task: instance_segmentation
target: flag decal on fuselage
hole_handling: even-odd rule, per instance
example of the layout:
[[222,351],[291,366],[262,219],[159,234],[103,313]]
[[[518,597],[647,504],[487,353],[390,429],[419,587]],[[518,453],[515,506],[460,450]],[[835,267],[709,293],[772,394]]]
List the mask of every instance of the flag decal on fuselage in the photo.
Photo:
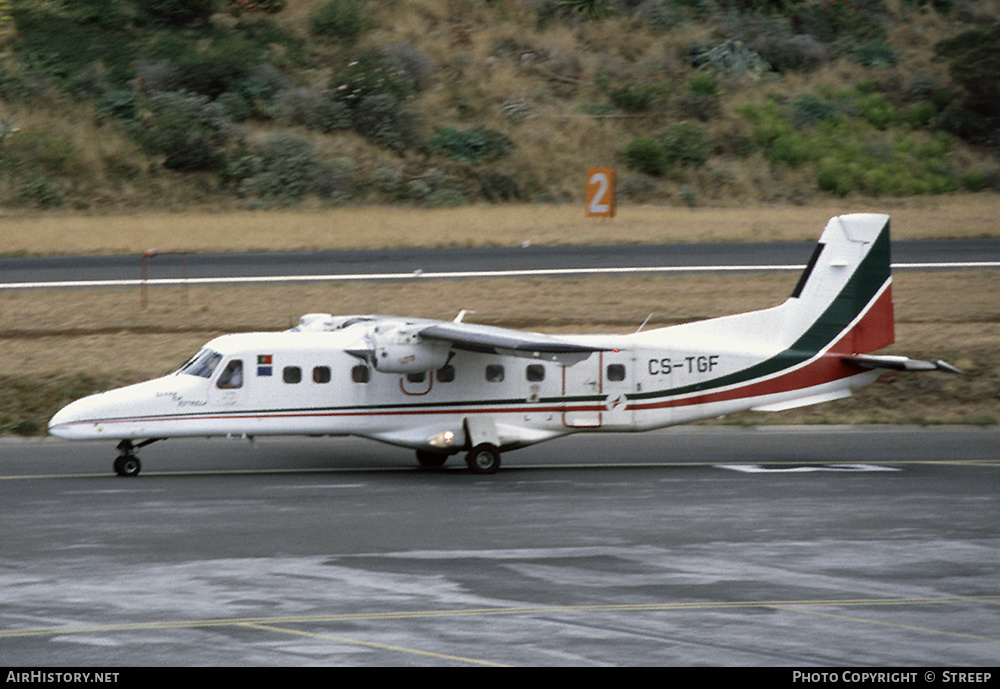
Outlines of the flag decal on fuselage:
[[273,368],[272,369],[273,355],[269,354],[261,354],[257,356],[257,377],[267,377],[272,376]]

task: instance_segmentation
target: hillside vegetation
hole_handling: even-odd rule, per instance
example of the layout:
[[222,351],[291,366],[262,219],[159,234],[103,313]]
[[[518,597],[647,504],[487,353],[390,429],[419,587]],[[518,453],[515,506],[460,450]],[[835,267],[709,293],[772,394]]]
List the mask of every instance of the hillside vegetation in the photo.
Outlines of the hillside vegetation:
[[766,202],[826,202],[848,196],[889,197],[1000,190],[1000,99],[1000,2],[994,0],[255,0],[0,0],[0,204],[9,209],[108,212],[129,209],[238,208],[393,203],[438,207],[475,203],[580,201],[586,167],[616,166],[620,200],[697,206]]

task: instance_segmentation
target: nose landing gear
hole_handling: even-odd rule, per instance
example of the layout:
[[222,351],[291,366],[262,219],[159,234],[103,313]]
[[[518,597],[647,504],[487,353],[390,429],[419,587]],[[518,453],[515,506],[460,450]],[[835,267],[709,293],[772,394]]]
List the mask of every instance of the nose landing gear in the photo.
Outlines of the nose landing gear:
[[136,453],[139,449],[159,440],[159,438],[152,438],[134,445],[130,439],[123,439],[118,445],[119,455],[115,460],[113,465],[115,473],[119,476],[126,477],[133,477],[138,475],[141,469],[141,463]]

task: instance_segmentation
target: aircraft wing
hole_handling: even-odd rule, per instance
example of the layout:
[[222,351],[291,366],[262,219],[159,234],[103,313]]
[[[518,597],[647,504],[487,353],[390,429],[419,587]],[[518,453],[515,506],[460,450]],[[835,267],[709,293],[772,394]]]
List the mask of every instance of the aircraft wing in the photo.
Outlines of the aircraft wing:
[[854,355],[842,357],[844,362],[867,368],[873,368],[904,371],[923,371],[936,370],[953,373],[962,373],[959,369],[939,359],[929,361],[917,360],[902,356],[880,355]]
[[505,328],[456,322],[438,322],[419,329],[419,335],[423,338],[451,343],[453,348],[475,352],[512,354],[527,357],[556,361],[568,365],[587,358],[591,353],[608,348],[577,343],[544,334],[519,331]]

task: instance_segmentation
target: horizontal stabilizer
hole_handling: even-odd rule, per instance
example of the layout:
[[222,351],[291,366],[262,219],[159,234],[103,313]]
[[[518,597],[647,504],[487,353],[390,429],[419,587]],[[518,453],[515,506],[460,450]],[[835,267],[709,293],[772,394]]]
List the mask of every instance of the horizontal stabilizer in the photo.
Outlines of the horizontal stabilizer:
[[962,372],[955,367],[939,359],[928,361],[911,359],[903,356],[880,355],[855,355],[842,357],[842,360],[847,363],[870,369],[883,369],[903,371],[930,371],[934,370],[958,374]]

